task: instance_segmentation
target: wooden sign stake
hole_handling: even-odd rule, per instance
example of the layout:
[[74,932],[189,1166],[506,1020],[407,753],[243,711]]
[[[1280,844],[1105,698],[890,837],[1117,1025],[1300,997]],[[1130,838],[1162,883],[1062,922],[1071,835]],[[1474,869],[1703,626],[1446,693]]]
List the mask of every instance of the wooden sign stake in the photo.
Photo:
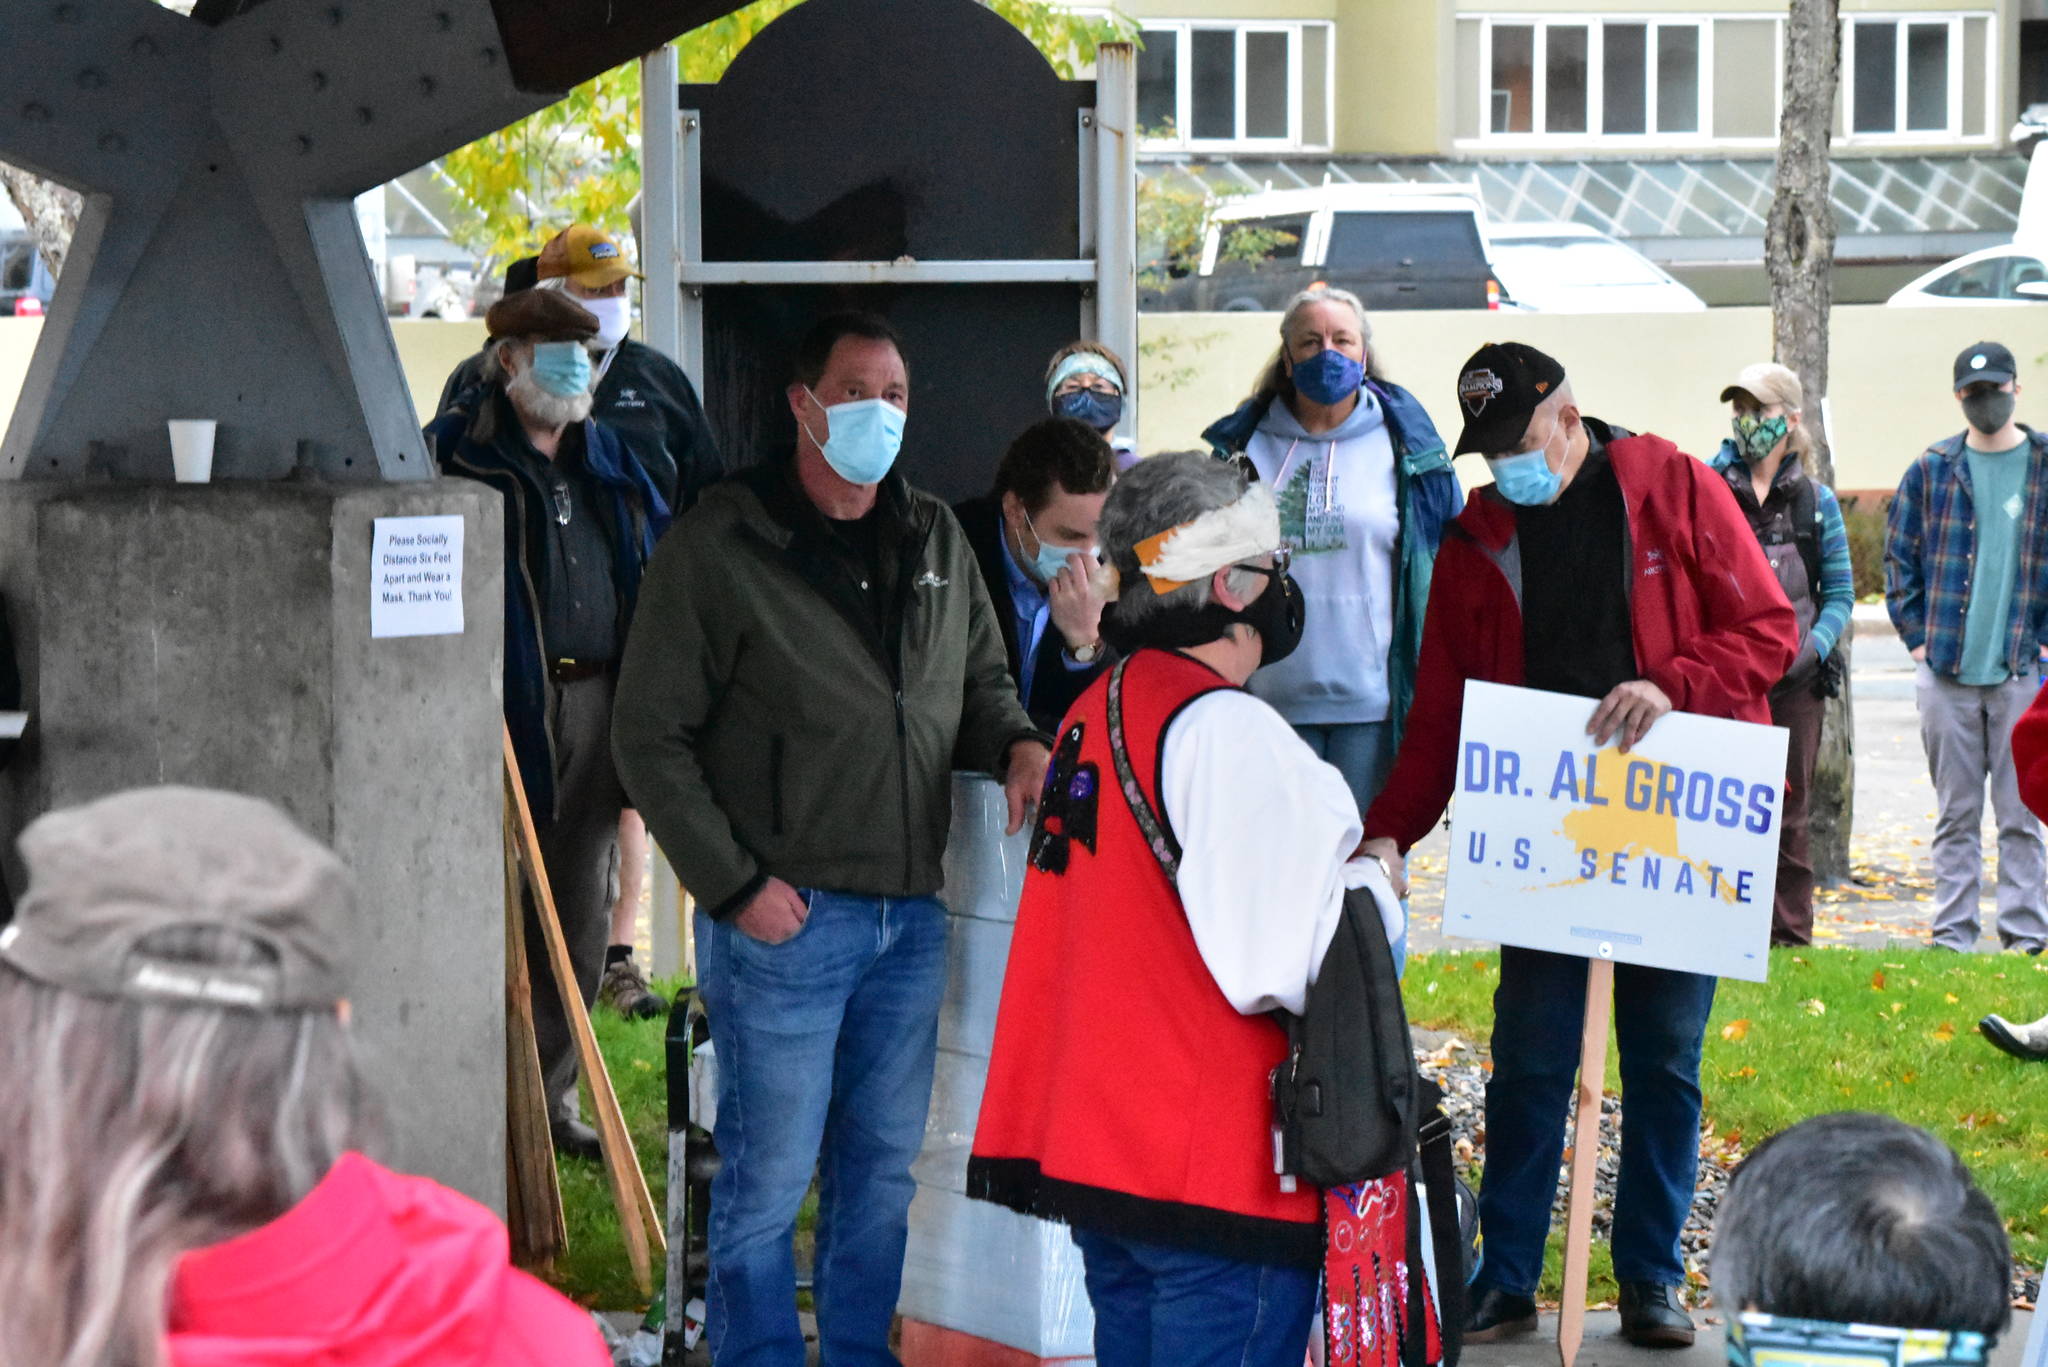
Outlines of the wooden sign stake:
[[1603,1096],[1614,973],[1613,961],[1603,958],[1589,959],[1576,1117],[1570,1169],[1557,1349],[1562,1367],[1573,1367],[1583,1340],[1588,1288],[1592,1214],[1595,1202],[1601,1104]]
[[503,821],[506,893],[506,995],[507,1015],[508,1219],[514,1263],[529,1271],[543,1271],[566,1247],[567,1237],[554,1150],[549,1129],[548,1110],[534,1032],[515,820],[508,800]]
[[649,1193],[609,1074],[598,1046],[575,976],[541,853],[534,821],[526,799],[508,729],[503,734],[505,782],[517,819],[520,859],[536,907],[547,955],[578,1053],[584,1079],[590,1088],[602,1153],[635,1281],[643,1295],[652,1295],[652,1259],[649,1245],[665,1253],[666,1247],[661,1221]]

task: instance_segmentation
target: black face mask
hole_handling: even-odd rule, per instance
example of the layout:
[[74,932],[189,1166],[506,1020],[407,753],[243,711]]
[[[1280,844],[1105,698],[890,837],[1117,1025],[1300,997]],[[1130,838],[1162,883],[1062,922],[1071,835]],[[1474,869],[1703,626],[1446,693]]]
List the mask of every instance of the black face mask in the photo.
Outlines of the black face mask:
[[1978,432],[1988,434],[1999,432],[2011,419],[2016,408],[2016,395],[1993,389],[1984,389],[1968,393],[1961,399],[1961,406],[1967,422]]
[[1178,609],[1152,615],[1133,628],[1124,626],[1114,608],[1104,615],[1100,628],[1106,642],[1120,654],[1129,654],[1142,647],[1181,649],[1207,644],[1224,636],[1232,625],[1243,624],[1258,632],[1262,643],[1261,667],[1276,664],[1294,652],[1301,640],[1305,624],[1305,601],[1297,583],[1282,569],[1241,566],[1275,581],[1241,613],[1212,602],[1198,608]]

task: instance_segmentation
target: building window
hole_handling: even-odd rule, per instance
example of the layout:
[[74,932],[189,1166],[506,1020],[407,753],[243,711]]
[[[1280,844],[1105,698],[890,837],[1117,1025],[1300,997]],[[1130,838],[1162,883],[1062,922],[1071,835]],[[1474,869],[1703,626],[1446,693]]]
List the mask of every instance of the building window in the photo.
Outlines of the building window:
[[1144,24],[1138,61],[1138,120],[1150,148],[1285,150],[1328,147],[1330,139],[1331,57],[1330,24],[1317,22],[1229,23],[1175,21]]
[[1708,125],[1707,19],[1598,19],[1576,16],[1539,19],[1486,17],[1464,21],[1479,24],[1484,107],[1481,124],[1485,139],[1697,138]]
[[[1844,112],[1848,137],[1901,138],[1924,141],[1925,135],[1964,136],[1964,87],[1985,82],[1988,72],[1964,73],[1966,24],[1986,23],[1984,18],[1959,14],[1847,19],[1843,55]],[[1985,45],[1972,41],[1971,50]]]

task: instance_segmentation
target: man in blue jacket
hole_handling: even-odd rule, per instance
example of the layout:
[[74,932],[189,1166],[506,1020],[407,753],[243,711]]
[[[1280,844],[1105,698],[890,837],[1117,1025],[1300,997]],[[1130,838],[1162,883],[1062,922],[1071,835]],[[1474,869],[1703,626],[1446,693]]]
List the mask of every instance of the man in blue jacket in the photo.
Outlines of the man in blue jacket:
[[1953,366],[1953,390],[1967,428],[1932,445],[1908,468],[1887,513],[1886,600],[1892,622],[1916,663],[1920,728],[1940,809],[1931,850],[1936,889],[1931,940],[1935,948],[1968,952],[1980,935],[1981,825],[1988,782],[1998,826],[1997,934],[2004,947],[2038,955],[2048,944],[2048,895],[2041,826],[2021,801],[2010,739],[2014,726],[2036,694],[2040,651],[2048,636],[2048,437],[2016,422],[2017,367],[2011,351],[1997,342],[1979,342],[1961,352]]
[[[507,563],[504,680],[506,718],[577,981],[587,1006],[594,999],[605,964],[616,832],[625,800],[609,744],[615,673],[647,560],[670,515],[656,485],[610,429],[590,419],[592,368],[585,345],[598,331],[598,319],[565,293],[533,289],[506,297],[488,311],[484,383],[425,430],[443,473],[474,479],[502,492]],[[576,1060],[567,1021],[530,906],[527,926],[536,1036],[557,1149],[597,1158],[597,1135],[577,1118]]]

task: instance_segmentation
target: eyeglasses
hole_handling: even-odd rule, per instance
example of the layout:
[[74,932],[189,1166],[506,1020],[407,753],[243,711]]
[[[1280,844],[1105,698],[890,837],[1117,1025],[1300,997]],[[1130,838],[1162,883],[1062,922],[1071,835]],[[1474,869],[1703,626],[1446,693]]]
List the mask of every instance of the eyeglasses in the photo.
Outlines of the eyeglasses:
[[1283,545],[1270,552],[1272,563],[1269,567],[1241,561],[1237,567],[1263,574],[1278,575],[1287,573],[1291,567],[1293,552],[1291,547]]

